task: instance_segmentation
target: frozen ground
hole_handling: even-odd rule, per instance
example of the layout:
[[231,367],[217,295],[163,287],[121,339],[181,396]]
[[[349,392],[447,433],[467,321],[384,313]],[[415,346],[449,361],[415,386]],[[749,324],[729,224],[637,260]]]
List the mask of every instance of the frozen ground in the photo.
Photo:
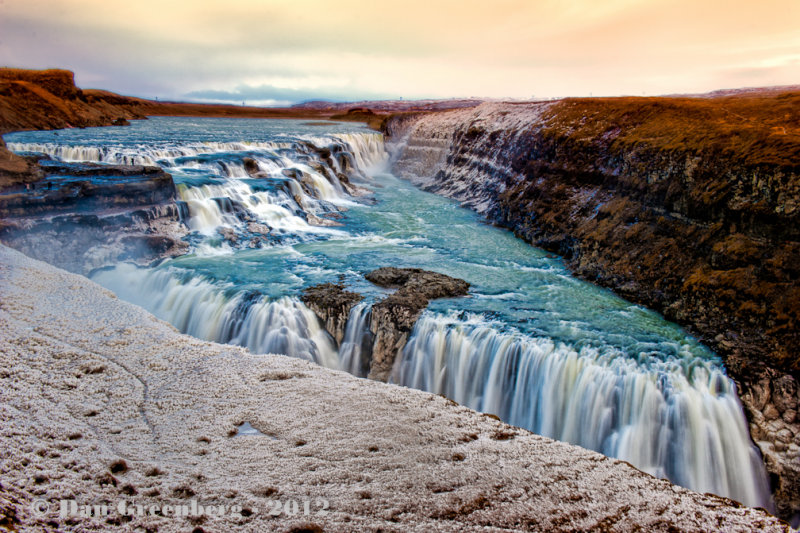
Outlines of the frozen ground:
[[[762,511],[739,507],[727,500],[686,490],[590,451],[530,434],[430,394],[360,379],[283,356],[253,355],[243,349],[194,340],[87,280],[0,247],[0,524],[27,530],[95,530],[180,531],[382,531],[635,530],[731,531],[782,530],[782,524]],[[87,511],[86,505],[109,505],[107,516],[98,506],[94,517],[60,516],[61,500],[74,500],[64,511]],[[209,505],[225,506],[221,517],[206,512]],[[134,517],[119,514],[132,508]]]

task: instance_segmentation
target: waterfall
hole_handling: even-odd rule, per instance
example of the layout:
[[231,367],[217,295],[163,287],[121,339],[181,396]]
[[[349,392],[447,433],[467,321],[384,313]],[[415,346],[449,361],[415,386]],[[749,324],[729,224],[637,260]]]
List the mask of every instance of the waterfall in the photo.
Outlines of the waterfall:
[[[174,160],[178,165],[190,163],[179,159],[211,154],[244,152],[260,153],[277,157],[278,153],[299,150],[297,142],[210,142],[206,141],[181,144],[120,146],[109,145],[103,146],[80,145],[34,142],[7,142],[7,149],[16,152],[42,153],[65,162],[94,162],[114,164],[133,164],[144,165],[169,164]],[[386,161],[386,154],[382,135],[378,133],[343,133],[326,136],[302,136],[317,147],[331,149],[335,153],[346,153],[354,159],[356,168],[363,172]],[[242,166],[241,172],[232,169],[230,177],[248,177]]]
[[384,139],[382,134],[377,133],[373,134],[337,134],[334,137],[340,140],[349,150],[353,155],[358,169],[363,172],[376,168],[387,163],[388,159],[384,144]]
[[182,332],[205,340],[242,346],[257,354],[275,353],[305,359],[329,368],[339,369],[339,361],[334,342],[313,312],[296,299],[285,297],[272,301],[255,292],[227,293],[229,288],[213,284],[196,277],[185,279],[168,270],[142,269],[129,264],[122,264],[112,269],[99,271],[91,277],[94,281],[112,290],[121,298],[141,306],[159,318],[169,322]]
[[[361,175],[367,170],[383,163],[386,159],[382,135],[375,133],[354,133],[302,138],[304,142],[208,142],[171,145],[102,146],[64,145],[52,143],[9,143],[9,148],[19,152],[40,152],[66,162],[94,162],[116,164],[160,165],[176,175],[203,176],[204,184],[176,179],[179,198],[186,206],[185,224],[204,238],[214,236],[219,228],[230,228],[247,238],[240,241],[248,244],[251,234],[246,223],[258,222],[282,234],[340,234],[330,228],[311,224],[305,219],[337,210],[337,205],[346,204],[347,194],[339,180],[338,173],[348,170]],[[254,160],[261,175],[254,179],[247,171],[243,162],[244,156]],[[319,155],[326,149],[333,155],[328,162]],[[340,161],[349,161],[344,170]]]
[[770,492],[758,452],[751,442],[734,385],[716,365],[684,353],[683,359],[642,354],[640,362],[612,349],[603,350],[587,346],[577,349],[548,339],[501,333],[478,320],[463,321],[451,316],[424,315],[417,323],[392,374],[392,381],[407,386],[441,394],[473,409],[494,414],[512,424],[552,438],[569,442],[624,460],[653,475],[702,492],[725,495],[752,506],[770,507]]
[[373,335],[370,330],[371,310],[371,305],[365,302],[361,302],[352,308],[348,317],[345,333],[339,352],[340,365],[343,370],[359,377],[366,377],[369,372],[369,367],[371,360],[373,340]]
[[[317,153],[308,149],[301,143],[291,144],[292,158],[278,155],[279,147],[272,143],[264,153],[256,152],[256,145],[248,145],[248,156],[254,160],[265,177],[258,178],[259,186],[268,190],[256,190],[238,155],[228,154],[228,158],[217,161],[217,167],[209,165],[205,158],[199,159],[182,157],[173,161],[174,165],[193,164],[214,172],[224,179],[219,183],[178,187],[180,198],[187,204],[189,215],[186,223],[192,229],[204,235],[213,235],[219,227],[239,227],[244,234],[248,217],[267,225],[270,229],[292,234],[312,233],[321,234],[340,234],[334,229],[312,225],[298,214],[304,213],[308,218],[337,210],[336,206],[347,203],[345,191],[337,176],[342,170],[335,156],[330,158],[334,169]],[[386,158],[381,134],[362,133],[310,138],[309,142],[318,150],[324,149],[353,161],[349,167],[358,174],[383,163]],[[239,209],[239,214],[224,211],[219,206],[221,198],[228,199],[232,205]]]
[[52,143],[34,143],[10,142],[6,146],[10,151],[43,153],[65,162],[93,162],[130,165],[154,165],[178,158],[209,154],[229,152],[263,151],[267,153],[272,153],[292,147],[292,143],[282,142],[209,142],[180,144],[121,146],[108,145],[104,146],[69,145]]
[[186,222],[190,229],[195,230],[207,235],[213,234],[218,227],[225,226],[232,227],[244,224],[237,214],[237,210],[243,214],[248,213],[260,222],[266,223],[270,228],[294,232],[331,232],[328,228],[313,227],[295,213],[302,211],[312,211],[313,199],[307,197],[304,202],[305,210],[301,209],[293,197],[284,191],[255,191],[247,183],[237,180],[231,180],[216,184],[209,184],[191,187],[178,185],[178,195],[188,205],[189,216]]

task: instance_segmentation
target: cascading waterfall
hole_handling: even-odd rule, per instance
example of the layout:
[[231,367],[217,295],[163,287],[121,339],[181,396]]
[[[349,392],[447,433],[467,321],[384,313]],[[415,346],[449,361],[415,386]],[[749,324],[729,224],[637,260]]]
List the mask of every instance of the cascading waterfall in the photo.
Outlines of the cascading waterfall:
[[545,436],[577,444],[628,461],[647,472],[702,492],[722,493],[752,506],[769,506],[770,493],[759,455],[751,443],[734,385],[718,368],[685,352],[682,358],[662,358],[644,354],[638,362],[610,348],[604,351],[586,346],[578,349],[547,339],[500,333],[477,319],[463,321],[454,317],[426,314],[418,321],[393,372],[393,382],[444,395],[471,408],[495,414],[506,421]]
[[[219,227],[235,228],[248,235],[247,222],[256,221],[283,234],[337,234],[335,230],[310,224],[302,215],[320,215],[335,209],[335,204],[342,203],[347,195],[336,173],[343,172],[336,157],[330,159],[335,168],[329,168],[316,152],[297,142],[203,142],[172,146],[104,146],[64,145],[53,143],[9,143],[10,149],[20,152],[39,152],[66,162],[93,162],[115,164],[159,165],[176,174],[178,194],[188,213],[185,222],[189,228],[206,237],[213,236]],[[303,141],[312,143],[315,149],[328,149],[331,153],[352,159],[351,170],[360,173],[385,161],[382,135],[370,133],[359,133],[320,137],[305,137]],[[242,161],[243,156],[253,159],[262,175],[256,189]],[[198,173],[216,181],[209,183],[180,182],[181,173],[193,176]],[[201,245],[200,249],[206,250],[209,245]]]
[[384,145],[383,135],[377,134],[351,134],[343,133],[334,136],[341,141],[343,147],[347,152],[352,153],[356,163],[356,168],[364,172],[379,166],[385,163],[387,156]]
[[196,277],[183,280],[177,275],[166,270],[141,269],[129,264],[123,264],[111,269],[97,272],[92,276],[93,280],[112,290],[121,298],[141,306],[160,318],[169,322],[182,332],[205,340],[242,346],[257,354],[275,353],[305,359],[329,368],[340,369],[339,360],[333,340],[323,328],[315,314],[296,299],[285,297],[272,301],[254,292],[241,292],[230,295],[226,289]]
[[366,377],[369,372],[369,365],[371,360],[372,348],[374,338],[370,330],[371,310],[371,305],[365,302],[361,302],[353,307],[349,314],[344,337],[339,350],[340,367],[344,370],[359,377]]
[[[211,237],[219,227],[240,228],[250,219],[286,233],[342,234],[335,229],[310,225],[299,213],[324,213],[330,204],[341,202],[345,194],[335,168],[323,174],[305,162],[315,157],[299,143],[204,143],[200,145],[169,148],[140,148],[132,154],[143,160],[156,161],[173,171],[200,171],[222,179],[197,185],[178,183],[178,195],[188,208],[187,226],[201,234]],[[342,368],[333,340],[315,315],[297,299],[285,297],[272,301],[256,292],[236,292],[235,288],[211,283],[199,277],[189,277],[164,269],[143,269],[125,264],[93,274],[93,280],[113,290],[122,298],[140,305],[185,333],[207,340],[244,346],[254,353],[279,353],[312,361],[329,368]],[[330,151],[351,157],[355,162],[354,171],[376,166],[385,159],[381,136],[376,134],[346,134],[341,136],[313,138],[316,147],[335,147]],[[65,160],[85,158],[101,162],[119,162],[128,149],[94,149],[53,145],[17,144],[16,150],[45,152]],[[361,303],[344,346],[349,354],[346,367],[366,376],[364,357],[370,355],[362,328],[368,328],[369,307]],[[235,150],[245,150],[265,175],[257,179],[260,189],[256,188]],[[294,158],[278,153],[297,149]],[[324,161],[316,159],[316,167],[325,172]],[[202,242],[198,248],[208,253]]]
[[230,180],[220,184],[210,184],[192,187],[182,185],[178,186],[178,195],[187,205],[189,210],[188,227],[207,235],[213,234],[218,227],[225,226],[231,227],[243,224],[235,212],[237,206],[243,212],[252,213],[258,221],[265,223],[271,228],[293,232],[329,232],[327,228],[313,227],[295,213],[302,211],[309,212],[310,201],[303,202],[307,209],[302,209],[290,195],[283,191],[270,192],[266,191],[255,192],[248,184],[237,180]]
[[68,145],[53,143],[10,142],[6,145],[10,151],[22,152],[42,153],[65,162],[93,162],[128,165],[134,164],[143,165],[152,165],[161,164],[177,158],[226,152],[243,152],[258,150],[270,153],[291,148],[293,143],[281,142],[256,142],[252,143],[238,142],[213,142],[193,143],[170,146],[152,146],[148,145],[126,146],[102,146]]

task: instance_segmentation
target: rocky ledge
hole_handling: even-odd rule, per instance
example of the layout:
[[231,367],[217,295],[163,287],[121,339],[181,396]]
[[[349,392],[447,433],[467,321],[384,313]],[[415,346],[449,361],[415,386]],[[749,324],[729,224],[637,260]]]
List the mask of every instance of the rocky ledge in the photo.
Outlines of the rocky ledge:
[[58,162],[39,157],[31,157],[26,160],[36,168],[39,179],[29,184],[6,188],[0,195],[0,241],[30,255],[74,272],[86,274],[93,269],[129,260],[147,263],[163,257],[179,255],[186,252],[187,244],[180,239],[188,232],[181,222],[181,214],[175,202],[175,187],[171,176],[157,167]]
[[[87,280],[0,246],[0,382],[3,392],[0,414],[0,466],[0,524],[11,530],[72,531],[140,530],[153,531],[420,531],[669,531],[789,531],[787,526],[768,514],[715,496],[696,493],[642,473],[626,463],[515,428],[431,394],[358,378],[285,356],[254,355],[241,348],[205,342],[177,333],[174,328]],[[95,506],[107,505],[107,513],[93,512]],[[67,517],[59,515],[64,499]]]
[[306,289],[301,296],[301,300],[323,321],[326,329],[333,337],[338,345],[342,343],[348,318],[352,307],[363,299],[363,295],[345,290],[344,284],[324,283]]
[[466,281],[438,273],[414,268],[385,267],[370,272],[365,276],[367,280],[381,287],[397,289],[396,291],[373,306],[370,328],[375,337],[372,353],[372,360],[369,377],[382,381],[387,380],[394,364],[395,357],[405,345],[409,335],[419,317],[431,299],[465,296],[470,286]]
[[[405,345],[417,320],[432,299],[458,297],[468,294],[469,285],[466,281],[438,273],[415,268],[383,267],[365,274],[365,278],[376,285],[396,291],[374,304],[371,310],[369,328],[373,336],[368,378],[387,382],[397,355]],[[346,290],[343,284],[326,283],[306,289],[300,299],[324,322],[327,331],[336,339],[337,344],[341,345],[352,307],[364,299],[362,295]]]
[[684,326],[721,355],[736,383],[750,422],[751,435],[763,453],[781,515],[787,517],[800,514],[800,428],[798,380],[800,373],[800,172],[800,93],[776,91],[710,98],[639,98],[571,99],[555,102],[483,105],[474,109],[419,115],[401,115],[386,121],[390,149],[396,152],[394,172],[431,191],[455,198],[536,246],[561,254],[576,275],[611,289],[628,299],[647,306]]

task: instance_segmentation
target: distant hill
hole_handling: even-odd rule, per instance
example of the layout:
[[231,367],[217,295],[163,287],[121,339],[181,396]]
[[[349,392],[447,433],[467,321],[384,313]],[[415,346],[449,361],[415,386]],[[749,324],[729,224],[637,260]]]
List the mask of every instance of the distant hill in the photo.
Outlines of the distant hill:
[[441,100],[427,99],[425,100],[396,100],[345,102],[311,101],[293,105],[291,109],[310,109],[324,111],[334,111],[338,112],[347,111],[354,108],[364,108],[380,112],[406,112],[435,111],[475,107],[487,100],[481,99],[445,99]]

